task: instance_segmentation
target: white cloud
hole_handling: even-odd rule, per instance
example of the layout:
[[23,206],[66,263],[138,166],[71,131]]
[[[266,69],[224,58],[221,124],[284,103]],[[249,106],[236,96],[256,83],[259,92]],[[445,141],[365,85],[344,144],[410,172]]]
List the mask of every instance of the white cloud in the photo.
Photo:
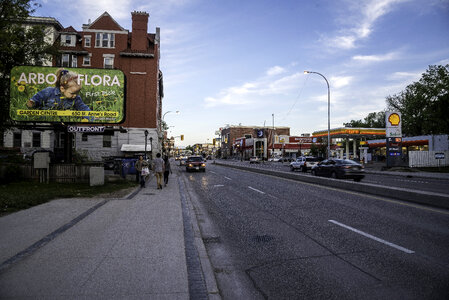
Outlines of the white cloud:
[[398,53],[395,52],[391,52],[383,55],[357,55],[352,57],[353,60],[364,62],[381,62],[386,61],[393,60],[399,57]]
[[353,79],[353,77],[351,76],[333,76],[335,77],[330,77],[330,85],[334,88],[340,88],[349,85]]
[[271,68],[265,73],[269,76],[272,76],[281,74],[285,72],[286,70],[283,68],[279,66],[275,66]]
[[419,80],[420,77],[422,72],[396,72],[388,76],[388,79],[391,80],[403,80],[412,81]]
[[[372,0],[363,5],[357,6],[356,11],[353,15],[361,16],[352,20],[352,24],[347,28],[340,30],[338,35],[332,38],[327,38],[323,41],[331,47],[343,49],[351,49],[356,47],[356,41],[369,37],[373,31],[373,28],[376,21],[384,15],[388,14],[392,10],[394,5],[410,0]],[[347,15],[347,11],[345,11],[345,15]]]

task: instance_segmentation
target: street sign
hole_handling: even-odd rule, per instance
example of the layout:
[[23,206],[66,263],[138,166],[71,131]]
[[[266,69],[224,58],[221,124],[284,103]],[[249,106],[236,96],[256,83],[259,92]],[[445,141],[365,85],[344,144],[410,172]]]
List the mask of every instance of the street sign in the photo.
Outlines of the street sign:
[[435,159],[445,159],[445,153],[435,153]]

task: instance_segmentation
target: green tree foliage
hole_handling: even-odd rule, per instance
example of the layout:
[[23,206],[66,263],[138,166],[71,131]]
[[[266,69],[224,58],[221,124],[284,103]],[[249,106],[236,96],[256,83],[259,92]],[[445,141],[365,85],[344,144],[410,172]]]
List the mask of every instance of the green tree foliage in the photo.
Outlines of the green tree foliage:
[[386,98],[387,105],[389,110],[398,111],[402,113],[402,130],[404,134],[408,136],[430,134],[445,134],[449,133],[449,64],[444,66],[440,65],[429,66],[429,69],[424,73],[419,81],[407,86],[405,90],[398,94]]
[[348,123],[345,123],[345,125],[350,127],[367,128],[385,128],[385,111],[381,111],[379,112],[375,112],[369,113],[367,117],[364,118],[364,120],[352,120]]
[[23,65],[42,65],[43,60],[57,54],[57,50],[55,46],[45,42],[44,38],[46,34],[45,30],[43,26],[24,26],[28,17],[35,11],[35,7],[40,6],[33,0],[1,0],[0,3],[0,132],[13,125],[9,117],[9,94],[10,72],[14,66]]

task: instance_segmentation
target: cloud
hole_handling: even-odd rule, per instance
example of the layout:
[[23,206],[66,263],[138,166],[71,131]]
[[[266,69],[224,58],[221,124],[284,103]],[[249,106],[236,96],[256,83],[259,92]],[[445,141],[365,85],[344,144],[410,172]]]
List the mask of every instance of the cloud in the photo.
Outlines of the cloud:
[[388,79],[391,80],[401,80],[412,81],[419,80],[422,74],[422,72],[395,72],[388,76]]
[[[299,73],[290,74],[282,77],[274,81],[271,77],[263,76],[253,81],[244,83],[240,85],[231,87],[224,89],[216,96],[206,97],[204,101],[206,107],[214,107],[222,105],[229,106],[238,106],[240,107],[255,103],[259,103],[260,106],[263,101],[272,101],[273,97],[285,95],[289,94],[289,92],[300,89],[300,80],[305,74],[297,72]],[[282,73],[286,72],[281,66],[275,69],[273,68],[269,69],[278,72],[282,69]]]
[[357,55],[352,57],[353,60],[364,62],[380,62],[392,60],[397,59],[395,58],[399,57],[398,53],[394,52],[392,52],[382,55]]
[[[325,38],[324,42],[331,47],[343,49],[351,49],[356,48],[357,41],[369,37],[373,31],[373,28],[376,21],[384,15],[388,14],[392,10],[395,5],[410,0],[371,0],[365,5],[357,6],[353,15],[360,16],[360,17],[351,20],[350,27],[340,30],[336,37],[329,38]],[[347,16],[347,11],[345,11],[345,16]]]
[[353,78],[352,76],[333,76],[335,77],[330,77],[330,83],[333,88],[340,88],[346,86],[350,84]]
[[269,76],[272,76],[281,74],[285,72],[286,70],[283,68],[279,66],[275,66],[271,68],[265,73]]

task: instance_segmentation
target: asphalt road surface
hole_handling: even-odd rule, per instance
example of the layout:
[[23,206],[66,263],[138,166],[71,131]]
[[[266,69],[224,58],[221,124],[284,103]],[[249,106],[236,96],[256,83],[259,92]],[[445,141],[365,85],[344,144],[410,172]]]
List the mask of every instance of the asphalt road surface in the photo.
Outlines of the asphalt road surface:
[[196,208],[204,241],[213,266],[223,299],[449,299],[449,211],[315,185],[208,164],[206,173],[186,173],[181,169]]

